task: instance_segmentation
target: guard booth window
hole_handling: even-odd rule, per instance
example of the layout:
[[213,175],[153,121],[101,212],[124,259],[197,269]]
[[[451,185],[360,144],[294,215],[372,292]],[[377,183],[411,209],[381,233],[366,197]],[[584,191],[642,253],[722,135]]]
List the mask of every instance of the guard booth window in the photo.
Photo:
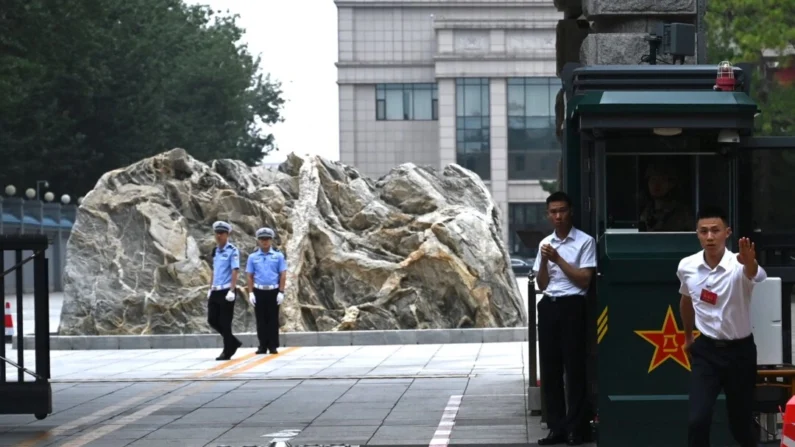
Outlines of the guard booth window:
[[678,136],[673,137],[651,136],[625,137],[608,140],[605,145],[604,188],[605,193],[604,228],[644,232],[695,232],[695,220],[699,208],[705,206],[720,206],[730,216],[732,166],[730,158],[717,153],[717,139],[708,137]]

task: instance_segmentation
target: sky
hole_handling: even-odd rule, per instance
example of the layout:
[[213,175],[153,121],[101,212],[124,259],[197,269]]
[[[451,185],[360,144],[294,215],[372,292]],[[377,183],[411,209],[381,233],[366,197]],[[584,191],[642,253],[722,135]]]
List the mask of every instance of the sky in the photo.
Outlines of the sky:
[[284,122],[272,126],[270,130],[274,135],[278,151],[273,151],[263,159],[263,163],[274,163],[283,161],[289,153],[318,155],[333,160],[339,160],[338,113],[338,94],[336,65],[337,59],[337,13],[334,0],[188,0],[194,4],[209,5],[212,9],[239,15],[238,24],[246,30],[242,42],[248,45],[249,52],[262,57],[261,70],[282,83],[283,98],[287,101],[283,109]]

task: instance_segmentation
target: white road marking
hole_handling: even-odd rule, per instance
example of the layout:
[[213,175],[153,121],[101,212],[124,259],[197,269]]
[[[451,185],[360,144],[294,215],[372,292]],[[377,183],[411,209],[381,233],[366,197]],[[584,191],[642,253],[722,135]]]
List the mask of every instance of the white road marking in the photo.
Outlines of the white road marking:
[[455,419],[459,410],[463,396],[459,395],[452,395],[449,400],[437,429],[428,447],[448,447],[450,440],[450,436],[455,423]]
[[277,442],[286,442],[290,440],[299,434],[303,430],[299,429],[285,429],[275,433],[271,433],[261,436],[264,437],[271,437],[270,443]]

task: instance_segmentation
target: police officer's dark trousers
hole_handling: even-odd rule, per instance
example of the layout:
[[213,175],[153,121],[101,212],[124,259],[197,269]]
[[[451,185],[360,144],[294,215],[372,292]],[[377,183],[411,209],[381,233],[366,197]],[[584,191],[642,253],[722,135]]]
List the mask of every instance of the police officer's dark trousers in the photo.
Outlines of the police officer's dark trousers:
[[232,325],[235,301],[230,302],[225,299],[229,289],[222,289],[224,290],[212,291],[208,301],[208,324],[223,337],[224,349],[224,353],[229,353],[239,347],[243,344],[232,334]]
[[756,447],[758,439],[753,417],[753,405],[757,371],[757,349],[752,335],[742,339],[726,341],[712,339],[702,335],[696,338],[691,348],[691,372],[690,377],[688,446],[693,447],[710,447],[710,431],[714,407],[721,389],[725,392],[729,428],[736,442],[742,447]]
[[279,343],[279,306],[277,303],[277,297],[280,290],[262,290],[254,289],[254,294],[256,299],[255,310],[257,325],[257,332],[260,348],[266,349],[274,351],[278,349]]
[[[544,296],[537,305],[538,318],[539,355],[541,374],[541,385],[547,409],[547,425],[553,433],[573,433],[584,437],[587,426],[586,365],[586,298],[581,295],[572,295],[560,297]],[[564,373],[565,375],[565,393],[564,390]]]

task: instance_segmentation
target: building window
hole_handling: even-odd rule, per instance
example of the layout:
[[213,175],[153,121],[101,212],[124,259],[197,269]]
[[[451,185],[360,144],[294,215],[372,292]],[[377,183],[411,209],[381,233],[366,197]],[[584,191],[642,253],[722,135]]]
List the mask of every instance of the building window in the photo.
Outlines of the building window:
[[438,120],[438,90],[436,84],[426,83],[414,83],[410,84],[376,84],[376,120]]
[[507,81],[508,122],[508,180],[553,180],[557,178],[559,160],[561,151],[555,130],[555,103],[557,94],[561,87],[559,78],[512,78]]
[[526,258],[532,260],[536,255],[538,250],[538,246],[526,247],[518,235],[516,231],[524,230],[537,231],[539,243],[541,237],[551,233],[552,229],[547,218],[545,202],[537,202],[533,203],[510,203],[508,224],[509,228],[509,253],[514,257]]
[[490,166],[490,94],[488,78],[464,78],[456,80],[456,163],[478,174],[482,180],[489,180],[491,171]]

